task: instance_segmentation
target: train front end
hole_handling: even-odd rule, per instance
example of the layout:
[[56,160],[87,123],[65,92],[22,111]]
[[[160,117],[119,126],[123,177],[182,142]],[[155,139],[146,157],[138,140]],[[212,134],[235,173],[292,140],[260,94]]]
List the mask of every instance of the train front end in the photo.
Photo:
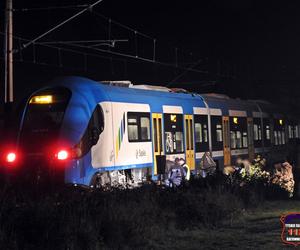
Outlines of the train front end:
[[16,148],[5,153],[5,160],[7,167],[7,171],[13,181],[32,184],[42,182],[47,182],[51,179],[58,183],[64,183],[64,165],[67,159],[71,157],[69,146],[67,141],[62,141],[60,137],[60,132],[68,104],[71,98],[71,91],[63,87],[56,87],[38,91],[30,97],[24,111],[18,136]]
[[98,143],[101,134],[104,128],[104,118],[102,109],[99,103],[108,100],[108,96],[99,83],[86,78],[72,76],[68,77],[64,77],[53,80],[48,87],[39,90],[32,94],[28,100],[24,110],[18,135],[16,151],[7,152],[5,159],[7,165],[8,173],[14,175],[16,182],[29,183],[72,184],[89,186],[93,175],[97,172],[97,169],[93,168],[91,162],[91,150],[92,146]]

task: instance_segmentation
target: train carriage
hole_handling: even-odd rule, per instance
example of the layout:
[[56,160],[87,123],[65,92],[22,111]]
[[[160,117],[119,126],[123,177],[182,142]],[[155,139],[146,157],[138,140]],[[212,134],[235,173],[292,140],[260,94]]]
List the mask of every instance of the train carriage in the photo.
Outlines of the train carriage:
[[88,186],[118,183],[129,183],[137,185],[148,178],[155,180],[161,172],[158,161],[159,156],[163,156],[168,160],[173,161],[177,157],[185,159],[192,172],[199,166],[203,153],[209,151],[218,164],[218,169],[222,170],[224,166],[231,165],[237,157],[253,159],[255,153],[263,153],[268,151],[271,146],[276,145],[279,151],[285,151],[276,144],[286,144],[286,137],[295,140],[299,137],[298,117],[292,116],[288,119],[284,116],[278,116],[276,107],[265,103],[250,101],[233,100],[225,96],[213,94],[201,95],[187,92],[179,93],[163,87],[144,85],[136,85],[126,82],[125,86],[114,86],[79,77],[64,77],[56,80],[48,87],[39,90],[32,94],[28,101],[24,110],[18,137],[17,149],[22,159],[18,162],[21,178],[27,174],[49,175],[59,173],[64,182]]

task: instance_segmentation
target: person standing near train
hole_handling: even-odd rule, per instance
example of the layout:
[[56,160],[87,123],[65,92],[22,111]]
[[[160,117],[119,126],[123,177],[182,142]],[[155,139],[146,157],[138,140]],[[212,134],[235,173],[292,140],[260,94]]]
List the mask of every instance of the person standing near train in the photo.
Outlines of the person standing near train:
[[168,178],[167,185],[171,187],[175,187],[180,186],[185,179],[186,177],[186,173],[183,167],[183,166],[180,165],[180,159],[178,158],[176,158],[174,164],[170,169],[168,174]]
[[180,158],[179,163],[183,168],[186,174],[185,176],[185,180],[188,181],[190,180],[190,170],[189,166],[188,166],[183,158]]

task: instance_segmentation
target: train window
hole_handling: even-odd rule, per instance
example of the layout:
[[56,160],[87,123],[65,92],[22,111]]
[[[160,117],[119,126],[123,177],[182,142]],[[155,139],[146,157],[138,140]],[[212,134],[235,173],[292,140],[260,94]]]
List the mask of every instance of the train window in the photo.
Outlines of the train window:
[[207,115],[194,115],[194,121],[195,141],[195,148],[196,152],[205,152],[209,150],[209,147],[208,142],[209,140],[208,135],[209,137],[208,130],[208,119]]
[[[39,96],[35,96],[31,98],[27,108],[26,117],[25,115],[23,130],[30,130],[33,132],[38,132],[45,133],[59,129],[61,125],[66,107],[71,94],[66,89],[56,88],[58,89],[53,89],[39,93]],[[47,96],[51,102],[42,102],[44,97],[46,101]],[[31,101],[36,99],[40,101]]]
[[236,143],[236,133],[232,131],[230,131],[231,142],[230,140],[231,145],[230,143],[232,149],[233,149],[237,148]]
[[176,147],[176,151],[179,152],[183,152],[184,150],[184,146],[183,133],[181,132],[176,132],[175,135]]
[[166,153],[168,154],[183,153],[184,151],[183,129],[183,116],[180,114],[164,114],[164,119],[165,139]]
[[203,140],[204,142],[208,142],[208,133],[207,126],[205,123],[203,126]]
[[[274,144],[276,145],[280,145],[285,144],[285,127],[284,120],[280,119],[275,119],[274,122]],[[275,138],[276,136],[277,138],[277,139]]]
[[240,131],[236,131],[236,147],[238,148],[242,148],[242,139],[241,132]]
[[295,138],[299,138],[299,134],[298,127],[296,124],[294,127],[294,132]]
[[268,140],[272,139],[270,137],[270,126],[268,125],[266,125],[266,139]]
[[201,143],[203,141],[202,138],[202,125],[199,123],[195,123],[195,137],[196,137],[195,139],[196,143]]
[[128,141],[131,142],[146,142],[151,141],[150,128],[150,115],[149,113],[137,112],[128,112],[127,115],[128,135]]
[[190,141],[191,144],[191,150],[194,150],[194,133],[193,129],[192,120],[190,126],[191,134],[191,138],[190,136],[191,142]]
[[137,141],[138,139],[138,121],[137,117],[132,115],[128,115],[128,137],[129,141]]
[[258,136],[259,140],[262,140],[262,134],[261,127],[259,124],[258,131]]
[[262,147],[262,134],[261,119],[259,118],[254,118],[253,121],[253,135],[254,143],[254,147]]
[[248,147],[247,133],[248,132],[243,132],[243,138],[242,139],[243,143],[243,147],[246,148]]
[[[271,145],[271,132],[270,119],[266,118],[263,118],[263,134],[264,146],[266,147],[270,147]],[[275,142],[275,137],[274,139],[274,144]]]
[[258,125],[256,124],[254,124],[254,140],[259,140],[258,131]]
[[98,139],[104,128],[104,118],[102,109],[100,105],[97,105],[92,114],[86,129],[79,143],[75,145],[75,148],[77,148],[79,153],[78,153],[77,157],[81,157],[87,153],[91,148],[91,147],[97,143]]
[[291,139],[293,138],[293,126],[292,125],[288,125],[288,138]]
[[231,144],[231,148],[234,149],[247,148],[248,146],[247,139],[248,141],[247,126],[247,121],[246,117],[230,117],[230,124]]
[[278,135],[277,131],[274,131],[274,144],[277,145],[278,145]]
[[281,145],[282,143],[282,139],[281,135],[282,135],[280,131],[277,132],[278,136],[278,144]]
[[281,139],[282,144],[285,144],[285,132],[283,131],[281,131],[281,135],[282,133],[281,137],[282,141]]
[[31,98],[27,106],[26,107],[26,111],[20,137],[20,143],[27,152],[39,152],[43,149],[41,146],[41,142],[46,142],[51,143],[53,139],[57,136],[62,125],[65,111],[72,93],[68,89],[62,88],[53,88],[47,90],[41,91]]
[[222,117],[220,116],[211,116],[211,127],[212,145],[212,150],[214,151],[218,151],[223,149],[223,140],[222,123]]
[[150,140],[150,121],[149,117],[141,117],[141,139],[144,140]]
[[222,134],[222,126],[223,125],[219,124],[217,125],[216,126],[216,141],[218,142],[222,142],[223,141]]

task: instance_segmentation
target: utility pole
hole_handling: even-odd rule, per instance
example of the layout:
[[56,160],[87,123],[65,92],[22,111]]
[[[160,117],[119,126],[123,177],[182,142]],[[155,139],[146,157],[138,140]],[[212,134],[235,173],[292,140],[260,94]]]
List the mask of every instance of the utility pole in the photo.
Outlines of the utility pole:
[[12,20],[13,18],[12,11],[13,13],[12,4],[12,0],[6,0],[5,21],[4,47],[4,59],[5,57],[4,66],[4,118],[4,124],[3,124],[5,129],[9,129],[11,128],[13,105],[13,49],[13,24]]
[[5,42],[4,40],[5,47],[4,51],[5,55],[5,87],[4,100],[5,106],[11,106],[13,102],[13,29],[12,0],[7,0],[6,3],[6,9],[5,30],[5,37],[4,35]]

